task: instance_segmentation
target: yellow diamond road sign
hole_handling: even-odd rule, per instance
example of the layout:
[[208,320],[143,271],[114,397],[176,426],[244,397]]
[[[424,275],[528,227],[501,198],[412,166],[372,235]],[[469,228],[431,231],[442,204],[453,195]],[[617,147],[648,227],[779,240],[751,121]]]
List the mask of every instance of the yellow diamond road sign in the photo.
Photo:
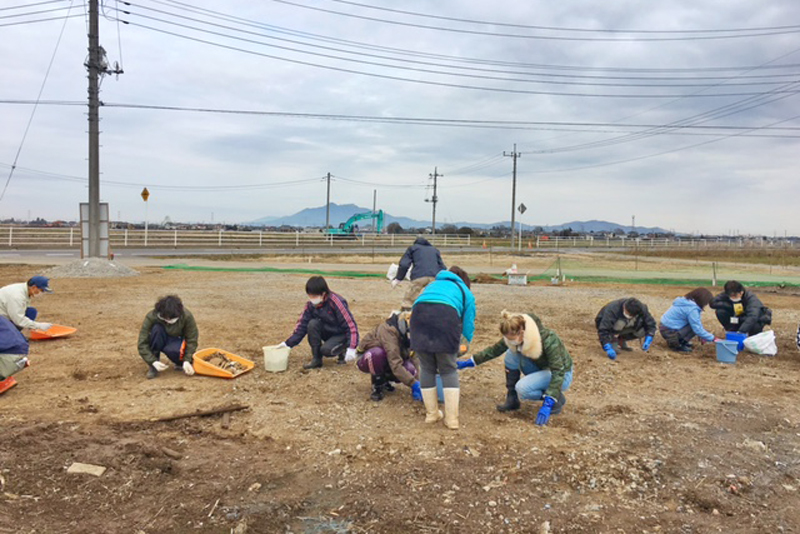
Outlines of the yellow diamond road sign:
[[141,195],[141,196],[145,202],[147,201],[150,195],[150,194],[147,188],[146,187],[142,190]]

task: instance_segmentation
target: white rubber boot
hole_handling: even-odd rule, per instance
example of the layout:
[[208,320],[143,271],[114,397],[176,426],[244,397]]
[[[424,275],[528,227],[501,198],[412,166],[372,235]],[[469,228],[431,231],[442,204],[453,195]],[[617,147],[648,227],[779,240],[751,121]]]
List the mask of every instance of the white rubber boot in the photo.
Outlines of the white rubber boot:
[[433,423],[437,422],[443,418],[443,414],[438,408],[438,400],[437,391],[435,387],[431,388],[427,388],[421,389],[423,400],[426,410],[426,416],[425,423]]
[[447,427],[453,430],[457,430],[459,427],[459,412],[460,388],[443,388],[444,393],[445,415],[444,422]]

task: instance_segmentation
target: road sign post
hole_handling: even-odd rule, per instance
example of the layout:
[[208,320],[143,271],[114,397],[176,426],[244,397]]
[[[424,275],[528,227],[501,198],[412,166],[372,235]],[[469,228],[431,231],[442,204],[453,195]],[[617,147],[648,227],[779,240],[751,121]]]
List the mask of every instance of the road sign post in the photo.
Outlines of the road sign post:
[[145,213],[144,236],[144,246],[147,247],[148,241],[148,201],[150,194],[146,187],[141,191],[141,196],[145,203]]

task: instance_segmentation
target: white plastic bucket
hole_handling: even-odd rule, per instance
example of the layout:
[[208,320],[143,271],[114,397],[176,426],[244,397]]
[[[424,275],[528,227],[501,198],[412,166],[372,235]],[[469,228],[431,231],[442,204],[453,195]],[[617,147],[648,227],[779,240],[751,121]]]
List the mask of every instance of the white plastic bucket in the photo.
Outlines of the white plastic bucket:
[[264,360],[264,364],[265,370],[272,372],[281,372],[287,370],[288,366],[288,360],[291,348],[278,345],[263,346]]

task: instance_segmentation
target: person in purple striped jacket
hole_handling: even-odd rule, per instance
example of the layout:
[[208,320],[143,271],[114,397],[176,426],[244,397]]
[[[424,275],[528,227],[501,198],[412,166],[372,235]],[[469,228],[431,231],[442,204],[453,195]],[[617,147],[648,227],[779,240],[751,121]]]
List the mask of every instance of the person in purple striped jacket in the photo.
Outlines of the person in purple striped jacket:
[[303,367],[309,369],[321,368],[323,364],[323,357],[336,357],[338,365],[355,360],[357,356],[356,349],[359,342],[358,327],[345,299],[330,290],[325,279],[321,276],[312,276],[306,283],[306,292],[308,300],[291,336],[281,346],[296,347],[307,334],[312,356],[312,360]]

